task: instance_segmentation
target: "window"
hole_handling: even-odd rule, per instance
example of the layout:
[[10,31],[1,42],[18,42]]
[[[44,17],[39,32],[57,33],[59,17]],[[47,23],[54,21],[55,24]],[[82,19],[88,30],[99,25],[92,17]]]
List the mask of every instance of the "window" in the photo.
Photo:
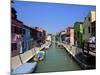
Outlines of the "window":
[[28,42],[24,41],[22,43],[22,52],[25,52],[27,48],[27,43]]
[[96,33],[95,29],[95,25],[91,25],[91,34],[94,35],[95,35],[95,31]]
[[24,48],[24,40],[22,43],[22,47]]
[[22,34],[22,28],[19,28],[19,34]]
[[95,27],[91,26],[91,32],[94,33],[94,28]]
[[79,40],[79,31],[77,34]]
[[11,26],[11,33],[14,33],[14,26]]
[[17,26],[12,26],[11,32],[14,33],[18,34],[22,34],[22,28],[16,27]]
[[14,33],[17,33],[17,27],[14,26]]
[[83,28],[83,34],[85,34],[85,28]]
[[89,16],[88,21],[91,21],[91,17],[90,18]]
[[88,28],[88,33],[90,33],[90,25]]
[[11,50],[14,51],[12,50],[17,50],[17,44],[16,43],[12,43],[11,46]]
[[25,29],[23,29],[23,33],[25,36]]

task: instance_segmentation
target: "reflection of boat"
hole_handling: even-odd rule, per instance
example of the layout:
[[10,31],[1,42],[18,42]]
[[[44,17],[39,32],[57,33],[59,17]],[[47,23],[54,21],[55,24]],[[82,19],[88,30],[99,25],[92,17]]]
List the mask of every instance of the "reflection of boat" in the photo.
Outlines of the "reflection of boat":
[[45,52],[43,51],[39,51],[34,58],[35,61],[39,61],[43,60],[45,56]]

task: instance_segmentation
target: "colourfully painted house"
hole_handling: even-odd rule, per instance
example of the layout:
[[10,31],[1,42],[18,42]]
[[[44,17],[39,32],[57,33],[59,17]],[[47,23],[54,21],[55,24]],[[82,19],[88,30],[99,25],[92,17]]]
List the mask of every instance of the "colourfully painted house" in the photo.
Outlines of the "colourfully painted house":
[[67,42],[70,46],[74,45],[74,28],[72,27],[68,27],[67,30],[67,36],[68,40],[67,38]]
[[96,30],[96,11],[90,11],[86,17],[85,18],[83,25],[84,31],[83,29],[84,33],[83,36],[83,40],[89,40],[87,39],[91,36],[95,36]]
[[11,49],[12,55],[10,56],[15,56],[19,54],[22,49],[22,43],[21,45],[22,41],[23,27],[23,22],[21,22],[21,21],[17,19],[17,17],[16,13],[17,13],[15,9],[13,7],[11,10],[11,20],[12,18],[11,25]]
[[83,40],[83,22],[75,22],[74,25],[74,32],[75,36],[74,37],[75,45],[79,47],[81,47]]
[[22,48],[22,52],[24,52],[31,49],[30,46],[30,42],[31,38],[30,33],[30,27],[29,27],[25,25],[23,25],[23,35]]

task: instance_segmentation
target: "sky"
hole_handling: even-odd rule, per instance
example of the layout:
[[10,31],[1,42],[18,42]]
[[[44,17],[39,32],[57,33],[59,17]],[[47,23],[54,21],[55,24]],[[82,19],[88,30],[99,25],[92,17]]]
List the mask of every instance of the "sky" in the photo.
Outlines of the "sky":
[[66,4],[50,3],[37,2],[21,1],[14,1],[11,6],[14,7],[17,12],[17,18],[22,21],[25,25],[32,25],[34,27],[39,27],[43,29],[48,33],[53,33],[53,34],[57,32],[59,32],[66,29],[67,27],[72,26],[73,26],[76,21],[81,21],[83,22],[85,17],[88,15],[89,11],[94,10],[96,10],[96,7],[95,6],[81,5]]

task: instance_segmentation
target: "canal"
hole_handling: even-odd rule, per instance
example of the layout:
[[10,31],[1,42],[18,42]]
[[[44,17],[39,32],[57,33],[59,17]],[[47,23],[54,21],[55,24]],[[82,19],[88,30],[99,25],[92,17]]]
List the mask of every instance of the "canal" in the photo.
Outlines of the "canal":
[[44,60],[38,63],[38,65],[35,72],[36,73],[52,72],[65,71],[67,71],[80,70],[81,68],[80,67],[75,61],[69,54],[68,51],[67,53],[65,49],[63,49],[56,47],[57,46],[53,43],[51,47],[46,51],[46,55]]

